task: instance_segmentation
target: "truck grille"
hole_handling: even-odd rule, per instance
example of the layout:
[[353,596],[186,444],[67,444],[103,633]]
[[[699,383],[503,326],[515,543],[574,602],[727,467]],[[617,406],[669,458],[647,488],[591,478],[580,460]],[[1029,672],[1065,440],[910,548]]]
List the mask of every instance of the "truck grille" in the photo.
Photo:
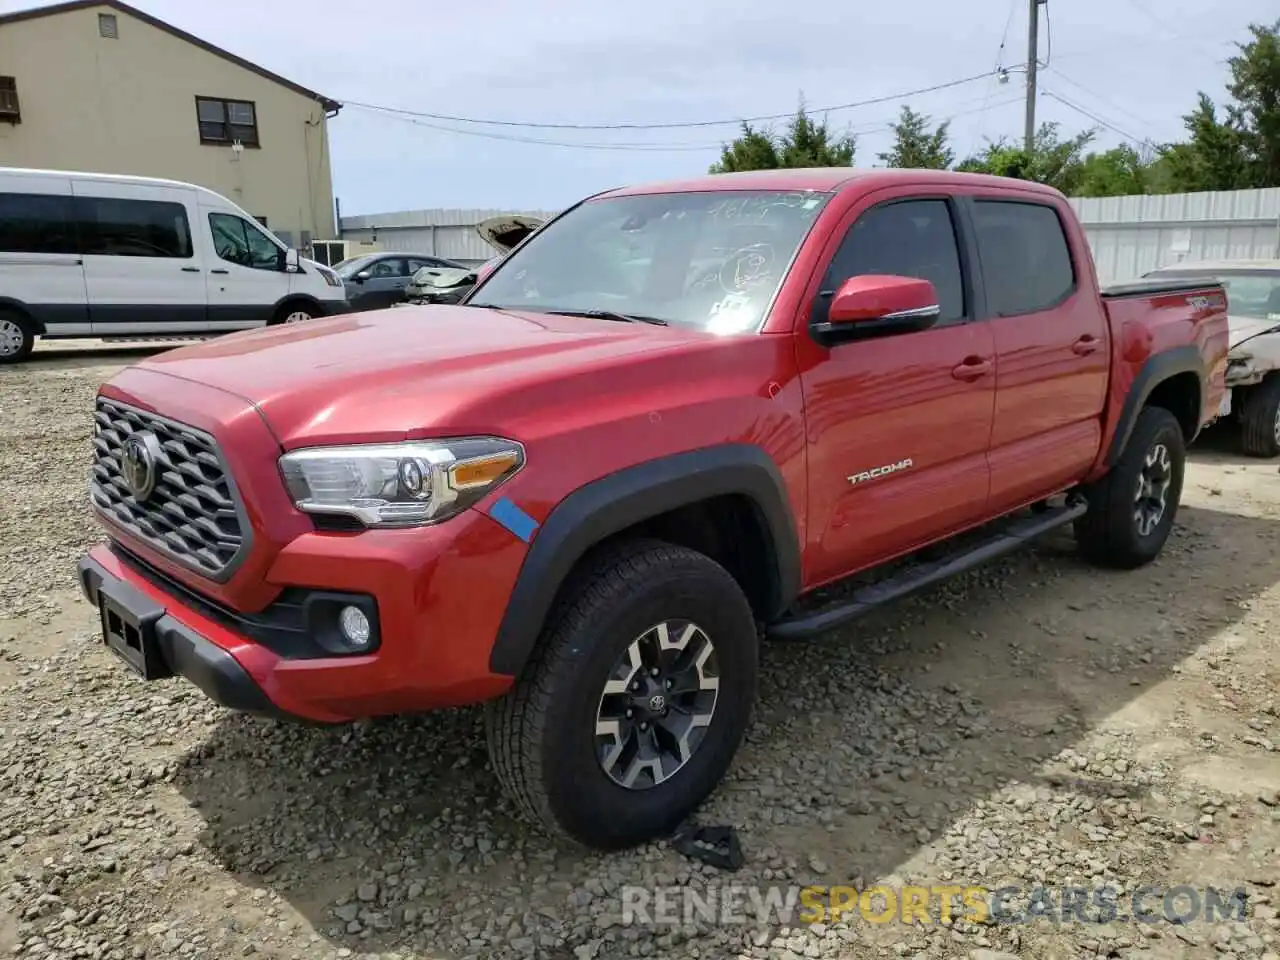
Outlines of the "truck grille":
[[[100,396],[96,401],[94,443],[95,458],[90,485],[94,507],[145,544],[212,580],[226,580],[249,549],[249,528],[229,472],[212,436],[188,426]],[[148,456],[129,459],[125,447],[148,449]],[[139,463],[150,463],[150,472],[135,469]]]

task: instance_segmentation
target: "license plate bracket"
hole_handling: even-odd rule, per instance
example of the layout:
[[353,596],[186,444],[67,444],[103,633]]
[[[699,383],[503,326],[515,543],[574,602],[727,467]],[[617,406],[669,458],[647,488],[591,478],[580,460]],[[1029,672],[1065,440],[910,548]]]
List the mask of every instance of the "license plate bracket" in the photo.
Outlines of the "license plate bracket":
[[127,584],[104,582],[99,589],[97,598],[101,625],[102,640],[109,649],[123,660],[128,667],[144,680],[156,680],[172,675],[161,653],[157,638],[156,625],[165,613],[165,609]]

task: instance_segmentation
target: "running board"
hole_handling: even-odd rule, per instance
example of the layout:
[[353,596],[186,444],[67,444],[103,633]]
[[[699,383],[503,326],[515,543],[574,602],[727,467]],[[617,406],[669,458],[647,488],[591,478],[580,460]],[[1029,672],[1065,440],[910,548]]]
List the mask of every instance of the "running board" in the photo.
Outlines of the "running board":
[[987,540],[942,558],[913,565],[902,573],[857,590],[844,600],[813,612],[783,617],[766,627],[766,636],[771,639],[790,640],[807,639],[844,625],[885,604],[946,580],[1011,552],[1083,515],[1087,509],[1087,504],[1080,500],[1012,522]]
[[184,342],[203,341],[212,339],[218,334],[160,334],[148,335],[144,334],[128,335],[108,335],[96,338],[105,343],[115,344],[146,344],[170,342]]

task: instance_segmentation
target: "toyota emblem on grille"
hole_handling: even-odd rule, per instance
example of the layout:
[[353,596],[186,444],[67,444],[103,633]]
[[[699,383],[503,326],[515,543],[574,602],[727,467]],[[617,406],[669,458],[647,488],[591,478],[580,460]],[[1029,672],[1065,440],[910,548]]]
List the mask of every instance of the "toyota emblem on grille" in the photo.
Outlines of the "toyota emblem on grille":
[[122,479],[137,502],[145,501],[155,489],[157,478],[157,462],[159,450],[158,438],[150,431],[140,431],[127,439],[124,443],[120,459]]

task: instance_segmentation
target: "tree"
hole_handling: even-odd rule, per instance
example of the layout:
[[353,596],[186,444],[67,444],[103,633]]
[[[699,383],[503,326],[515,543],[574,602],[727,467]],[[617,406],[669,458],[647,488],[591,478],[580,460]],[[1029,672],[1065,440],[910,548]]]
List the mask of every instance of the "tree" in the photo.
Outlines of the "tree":
[[802,100],[795,116],[790,120],[785,131],[779,135],[767,129],[761,131],[744,122],[740,136],[731,143],[723,146],[720,160],[709,168],[712,174],[764,169],[810,167],[853,166],[857,140],[850,134],[839,135],[832,132],[826,121],[816,122],[808,116]]
[[1172,189],[1176,192],[1187,192],[1242,189],[1252,185],[1249,168],[1249,162],[1244,132],[1231,116],[1220,120],[1215,106],[1207,94],[1201,92],[1197,108],[1183,118],[1190,136],[1184,143],[1166,145],[1161,152],[1169,172]]
[[1082,162],[1076,195],[1086,197],[1118,196],[1153,192],[1154,179],[1151,167],[1134,148],[1126,144],[1104,152],[1088,154]]
[[1024,149],[1013,145],[1003,138],[989,143],[980,153],[965,160],[956,168],[963,171],[976,172],[1035,181],[1052,186],[1070,195],[1074,193],[1080,184],[1083,172],[1083,150],[1095,137],[1095,131],[1087,130],[1066,139],[1061,139],[1058,123],[1042,123],[1034,138],[1030,155]]
[[723,146],[720,160],[710,167],[710,173],[722,173],[779,168],[781,165],[776,142],[771,133],[755,129],[749,123],[743,122],[741,135],[730,144]]
[[878,154],[878,158],[888,167],[907,168],[949,169],[954,161],[954,154],[949,145],[949,122],[944,122],[931,130],[929,116],[918,113],[905,104],[901,110],[900,118],[891,128],[895,136],[894,146],[887,152]]
[[1170,188],[1177,191],[1229,190],[1256,187],[1280,186],[1280,20],[1270,27],[1250,24],[1251,42],[1237,45],[1239,53],[1228,60],[1231,78],[1226,88],[1232,99],[1221,118],[1211,97],[1200,91],[1196,108],[1183,118],[1189,137],[1184,143],[1166,145],[1160,152],[1170,175]]
[[1280,186],[1280,19],[1269,27],[1250,25],[1251,42],[1238,45],[1240,53],[1228,60],[1232,79],[1227,90],[1236,102],[1231,111],[1232,122],[1241,130],[1241,137],[1248,159],[1250,178],[1254,187]]

